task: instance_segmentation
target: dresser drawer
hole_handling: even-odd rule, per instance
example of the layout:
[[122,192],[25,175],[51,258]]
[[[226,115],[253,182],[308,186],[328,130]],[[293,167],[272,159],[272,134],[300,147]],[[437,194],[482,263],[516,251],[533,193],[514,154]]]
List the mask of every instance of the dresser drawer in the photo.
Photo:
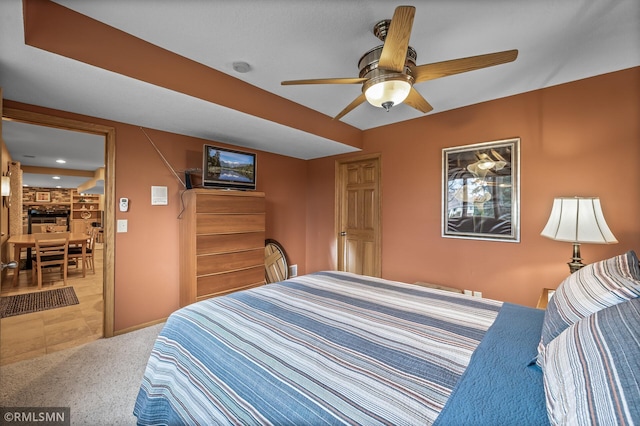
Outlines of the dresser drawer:
[[204,275],[217,274],[224,272],[250,268],[258,266],[264,267],[264,249],[258,249],[236,252],[223,253],[217,254],[201,255],[197,256],[197,270],[196,275],[200,277]]
[[198,196],[196,204],[196,213],[261,213],[265,211],[265,202],[263,197],[249,196],[238,196],[230,197],[223,194],[219,195],[211,195],[205,194],[205,196]]
[[210,275],[197,277],[197,297],[198,299],[216,296],[254,286],[264,284],[264,265],[242,270]]
[[196,236],[196,255],[221,253],[239,251],[259,248],[263,250],[265,242],[265,236],[263,231],[254,232],[235,234],[237,233],[227,234],[205,234]]
[[255,232],[264,231],[265,227],[265,214],[197,214],[196,234],[232,233],[251,232]]

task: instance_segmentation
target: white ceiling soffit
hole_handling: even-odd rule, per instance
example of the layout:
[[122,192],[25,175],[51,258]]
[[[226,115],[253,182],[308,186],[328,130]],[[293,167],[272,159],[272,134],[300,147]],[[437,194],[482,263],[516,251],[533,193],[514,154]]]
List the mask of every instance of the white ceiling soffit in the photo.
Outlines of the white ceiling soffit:
[[[181,2],[136,0],[103,2],[97,1],[57,0],[56,2],[150,42],[332,117],[360,94],[360,85],[324,85],[280,86],[282,80],[358,76],[357,62],[361,55],[380,43],[370,31],[375,22],[391,17],[396,6],[405,3],[385,0],[327,1],[268,0],[264,1],[189,0]],[[636,0],[535,0],[468,0],[409,2],[417,8],[410,43],[418,55],[418,65],[517,48],[520,54],[515,62],[417,84],[416,88],[434,107],[436,113],[640,65],[640,2]],[[89,115],[305,159],[353,151],[355,148],[148,84],[24,45],[21,0],[6,0],[0,3],[0,81],[7,99]],[[393,108],[389,113],[364,103],[342,119],[362,130],[423,116],[405,104]],[[249,63],[253,69],[245,74],[236,73],[231,66],[236,60]]]
[[211,140],[306,160],[355,151],[353,147],[212,103],[111,72],[25,45],[22,21],[22,6],[20,0],[0,1],[0,53],[0,83],[6,99],[98,117],[154,129]]

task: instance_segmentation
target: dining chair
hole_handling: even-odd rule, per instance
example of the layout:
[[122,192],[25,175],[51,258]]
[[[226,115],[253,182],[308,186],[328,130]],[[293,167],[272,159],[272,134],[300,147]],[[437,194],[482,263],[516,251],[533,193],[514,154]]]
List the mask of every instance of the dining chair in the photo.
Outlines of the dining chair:
[[[93,227],[89,229],[89,237],[85,243],[85,267],[92,270],[90,271],[95,274],[94,258],[95,244],[99,230],[98,228],[93,228]],[[76,268],[78,268],[79,263],[82,258],[82,245],[76,245],[68,248],[68,255],[70,259],[76,259]]]
[[42,289],[43,271],[47,267],[59,266],[63,276],[63,282],[66,287],[67,281],[68,257],[69,237],[69,233],[41,233],[34,234],[35,246],[35,254],[32,255],[32,281],[34,283],[37,275],[38,289]]

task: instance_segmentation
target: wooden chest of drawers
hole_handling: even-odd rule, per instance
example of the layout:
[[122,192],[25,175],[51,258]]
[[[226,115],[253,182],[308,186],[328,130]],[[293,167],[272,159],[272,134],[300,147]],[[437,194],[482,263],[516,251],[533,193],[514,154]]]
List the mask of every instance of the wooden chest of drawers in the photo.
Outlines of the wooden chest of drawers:
[[186,190],[183,196],[185,207],[180,224],[180,280],[180,305],[185,306],[193,302],[264,284],[265,201],[263,192],[202,189]]

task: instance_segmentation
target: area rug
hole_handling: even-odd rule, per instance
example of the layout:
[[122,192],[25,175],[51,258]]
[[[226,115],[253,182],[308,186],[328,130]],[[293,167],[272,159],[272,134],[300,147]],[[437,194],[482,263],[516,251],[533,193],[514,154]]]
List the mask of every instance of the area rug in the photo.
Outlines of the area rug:
[[62,288],[38,292],[9,296],[0,298],[0,318],[8,317],[35,312],[79,304],[78,299],[72,286]]

